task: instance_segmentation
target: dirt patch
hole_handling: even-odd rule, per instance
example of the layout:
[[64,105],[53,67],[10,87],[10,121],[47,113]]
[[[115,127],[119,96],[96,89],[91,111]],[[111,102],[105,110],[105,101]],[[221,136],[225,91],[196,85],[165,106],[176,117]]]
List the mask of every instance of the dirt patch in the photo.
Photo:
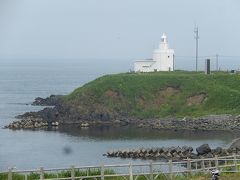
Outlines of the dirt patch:
[[199,93],[201,94],[194,95],[187,98],[187,106],[192,106],[201,105],[203,101],[207,98],[207,94],[205,93]]
[[106,96],[112,99],[119,99],[120,98],[120,94],[118,92],[111,90],[107,90],[105,93]]
[[179,88],[171,87],[167,87],[167,88],[160,91],[156,99],[156,103],[158,106],[166,103],[166,102],[169,98],[170,97],[178,96],[180,94],[180,90]]
[[145,98],[143,96],[139,96],[138,100],[138,104],[142,105],[141,106],[145,105]]
[[160,91],[160,95],[163,96],[167,96],[178,95],[180,93],[180,89],[178,88],[172,87],[168,87],[165,89]]
[[178,88],[172,87],[168,87],[164,89],[159,91],[156,95],[154,99],[155,100],[150,101],[144,97],[143,96],[139,96],[137,99],[137,103],[142,106],[144,106],[148,109],[150,109],[158,107],[162,105],[163,104],[167,103],[167,102],[169,98],[169,97],[178,96],[180,93],[180,89]]

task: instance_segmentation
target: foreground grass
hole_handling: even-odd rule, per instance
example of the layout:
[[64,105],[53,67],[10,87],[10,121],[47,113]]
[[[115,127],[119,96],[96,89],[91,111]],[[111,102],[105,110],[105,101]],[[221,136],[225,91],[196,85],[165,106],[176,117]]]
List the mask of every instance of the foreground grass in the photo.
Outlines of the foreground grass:
[[[83,114],[89,112],[88,109],[103,112],[106,114],[124,114],[130,116],[146,118],[171,117],[199,116],[211,114],[238,114],[240,111],[240,74],[232,74],[225,72],[216,72],[209,75],[199,72],[176,71],[176,72],[135,73],[127,73],[103,76],[77,89],[64,98],[66,103],[71,104],[76,110]],[[206,94],[205,100],[199,104],[190,106],[187,102],[189,97],[201,94],[202,93]],[[165,91],[169,86],[178,90],[177,92]],[[80,108],[84,106],[84,110]]]
[[[210,173],[204,174],[205,173],[187,174],[188,173],[184,174],[174,175],[172,180],[207,180],[211,179],[211,177]],[[69,171],[62,171],[58,173],[45,173],[44,175],[44,179],[59,178],[70,178],[71,176],[71,172]],[[221,176],[221,180],[236,180],[240,179],[240,173],[222,173]],[[96,170],[92,171],[76,171],[75,177],[86,176],[87,176],[87,174],[91,176],[96,176],[100,175],[100,170]],[[40,179],[40,175],[37,173],[32,173],[27,175],[27,180],[33,180]],[[25,180],[25,175],[21,174],[14,173],[13,175],[13,179],[11,180]],[[169,180],[169,176],[167,175],[161,174],[156,178],[154,179],[158,180]],[[105,177],[106,180],[124,180],[124,178],[122,177]],[[3,180],[8,180],[7,174],[0,174],[0,179]],[[116,173],[112,170],[107,170],[106,169],[105,174],[109,175],[113,175]],[[138,180],[145,180],[148,179],[144,176],[140,176],[139,175]],[[100,180],[102,178],[98,177],[100,178],[87,178],[93,180],[99,179]],[[127,180],[130,178],[126,177]],[[135,180],[136,176],[134,176]],[[148,178],[149,180],[149,175]]]
[[[71,171],[60,171],[62,172],[50,173],[44,173],[44,179],[59,178],[64,178],[71,177]],[[100,168],[95,170],[75,170],[75,177],[86,176],[97,176],[101,174]],[[31,174],[27,174],[27,180],[33,180],[40,179],[40,174],[38,173],[29,173]],[[11,180],[25,180],[25,175],[23,174],[17,173],[13,173],[13,179]],[[3,174],[4,173],[0,174],[0,180],[8,180],[8,174],[5,173]],[[104,174],[108,175],[115,174],[115,172],[113,170],[109,169],[104,171]]]

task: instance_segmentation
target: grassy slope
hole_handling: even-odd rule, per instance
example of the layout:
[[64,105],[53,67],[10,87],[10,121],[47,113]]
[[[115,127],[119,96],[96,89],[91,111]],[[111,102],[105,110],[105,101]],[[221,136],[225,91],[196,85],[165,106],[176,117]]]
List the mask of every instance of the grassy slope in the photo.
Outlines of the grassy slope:
[[[180,72],[168,72],[146,73],[137,74],[135,73],[126,73],[114,75],[107,75],[99,78],[77,89],[66,97],[66,101],[76,106],[83,103],[86,107],[96,104],[109,112],[118,112],[133,116],[146,118],[163,117],[170,117],[174,116],[178,117],[189,116],[198,116],[210,114],[223,114],[227,113],[234,114],[238,114],[240,109],[240,75],[220,72],[209,75],[204,75],[203,73],[187,72],[178,71]],[[199,94],[200,93],[207,93],[207,99],[200,105],[192,106],[188,106],[186,102],[188,97]],[[163,98],[159,93],[168,87],[174,87],[179,90],[179,93],[165,93]],[[115,93],[114,97],[110,97],[105,94],[110,90]]]

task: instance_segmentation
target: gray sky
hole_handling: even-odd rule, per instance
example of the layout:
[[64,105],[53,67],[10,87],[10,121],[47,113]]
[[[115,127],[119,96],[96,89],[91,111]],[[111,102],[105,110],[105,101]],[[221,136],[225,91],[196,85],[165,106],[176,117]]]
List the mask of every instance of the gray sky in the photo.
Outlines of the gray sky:
[[194,24],[198,24],[200,37],[199,44],[199,53],[201,56],[214,54],[240,56],[239,48],[240,36],[240,1],[236,0],[126,0],[0,0],[0,59],[87,59],[91,58],[96,59],[139,59],[151,57],[153,49],[157,47],[162,33],[166,31],[169,41],[170,47],[174,49],[177,56],[195,56],[195,44],[193,32]]

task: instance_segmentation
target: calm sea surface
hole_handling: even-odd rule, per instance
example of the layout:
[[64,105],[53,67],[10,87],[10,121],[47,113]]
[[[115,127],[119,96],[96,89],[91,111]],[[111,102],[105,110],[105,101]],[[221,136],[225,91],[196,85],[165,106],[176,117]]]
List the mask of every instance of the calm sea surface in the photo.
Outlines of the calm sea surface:
[[[187,145],[195,147],[204,143],[208,143],[213,147],[221,146],[226,147],[237,135],[229,133],[202,133],[180,132],[159,131],[136,129],[129,127],[116,128],[104,127],[85,129],[80,130],[71,127],[67,127],[58,131],[24,131],[20,130],[16,131],[5,129],[0,129],[0,170],[5,170],[11,166],[17,167],[19,169],[27,169],[38,168],[42,166],[46,168],[65,167],[72,165],[80,166],[81,165],[96,165],[102,163],[125,163],[131,161],[130,159],[108,158],[102,155],[108,150],[122,148],[152,147],[167,146],[180,146]],[[31,103],[35,97],[46,97],[52,94],[67,94],[76,88],[102,75],[112,73],[125,72],[129,70],[130,61],[91,60],[87,61],[68,60],[42,61],[38,60],[32,61],[28,60],[10,61],[5,60],[0,62],[0,127],[2,127],[12,121],[14,117],[27,111],[36,111],[42,109],[42,107],[35,107],[27,104]]]

